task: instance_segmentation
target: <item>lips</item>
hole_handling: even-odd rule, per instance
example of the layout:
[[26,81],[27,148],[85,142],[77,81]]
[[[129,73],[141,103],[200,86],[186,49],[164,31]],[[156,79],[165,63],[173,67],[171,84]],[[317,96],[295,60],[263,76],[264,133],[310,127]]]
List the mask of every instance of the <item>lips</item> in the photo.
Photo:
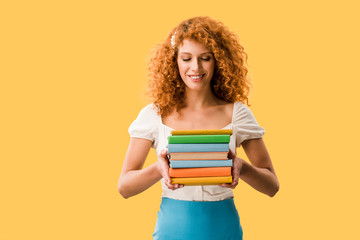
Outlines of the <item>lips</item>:
[[187,75],[194,81],[200,81],[205,75],[206,74],[203,74],[199,75]]

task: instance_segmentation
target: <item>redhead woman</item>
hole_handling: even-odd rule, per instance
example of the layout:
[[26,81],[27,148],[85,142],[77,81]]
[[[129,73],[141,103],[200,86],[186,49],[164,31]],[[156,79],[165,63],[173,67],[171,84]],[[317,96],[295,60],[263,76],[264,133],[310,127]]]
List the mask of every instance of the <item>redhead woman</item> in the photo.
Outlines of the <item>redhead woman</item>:
[[[272,197],[279,191],[279,183],[273,167],[271,159],[263,140],[264,130],[258,123],[248,106],[248,99],[250,84],[247,74],[246,62],[247,56],[236,35],[222,23],[207,17],[195,17],[182,22],[171,31],[167,39],[155,49],[149,65],[149,93],[153,99],[152,103],[144,107],[129,128],[130,140],[118,185],[118,190],[125,199],[144,191],[160,180],[163,192],[153,239],[201,239],[212,240],[242,239],[243,233],[238,213],[234,203],[234,190],[239,181],[244,181],[258,191]],[[213,185],[186,186],[179,184],[172,184],[169,175],[169,160],[167,156],[167,137],[171,135],[171,130],[184,130],[187,129],[233,129],[229,144],[230,148],[228,158],[233,160],[232,175],[232,183]],[[145,168],[143,166],[151,147],[155,148],[158,158],[157,162]],[[247,155],[250,163],[238,157],[235,150],[242,146]]]

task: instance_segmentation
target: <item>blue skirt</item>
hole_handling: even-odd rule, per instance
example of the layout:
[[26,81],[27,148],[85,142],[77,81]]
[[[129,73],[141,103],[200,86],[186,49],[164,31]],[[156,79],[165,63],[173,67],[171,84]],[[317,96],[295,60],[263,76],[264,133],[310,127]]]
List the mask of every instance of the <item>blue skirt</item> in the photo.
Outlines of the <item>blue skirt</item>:
[[241,226],[238,213],[234,203],[233,199],[229,199],[221,201],[202,202],[196,201],[186,201],[167,198],[162,198],[162,199],[153,237],[154,240],[210,240],[242,240],[243,231]]

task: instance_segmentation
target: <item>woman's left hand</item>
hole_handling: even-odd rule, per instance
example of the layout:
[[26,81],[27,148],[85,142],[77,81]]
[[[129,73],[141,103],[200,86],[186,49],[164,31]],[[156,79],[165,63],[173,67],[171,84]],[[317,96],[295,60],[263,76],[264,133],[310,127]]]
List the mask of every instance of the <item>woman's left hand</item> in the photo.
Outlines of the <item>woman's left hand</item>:
[[244,160],[236,156],[236,154],[230,149],[228,156],[228,158],[233,160],[232,173],[232,183],[219,184],[219,186],[224,187],[230,188],[234,189],[238,184],[239,183],[239,179],[240,173],[242,166]]

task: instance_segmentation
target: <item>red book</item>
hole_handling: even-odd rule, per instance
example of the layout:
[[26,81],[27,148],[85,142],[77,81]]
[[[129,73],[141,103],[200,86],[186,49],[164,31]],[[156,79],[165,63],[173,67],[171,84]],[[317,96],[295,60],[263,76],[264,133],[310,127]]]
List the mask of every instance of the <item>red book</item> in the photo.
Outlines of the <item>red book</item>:
[[182,168],[176,169],[170,168],[169,171],[170,177],[198,177],[227,176],[231,176],[231,167],[211,167],[207,168]]

